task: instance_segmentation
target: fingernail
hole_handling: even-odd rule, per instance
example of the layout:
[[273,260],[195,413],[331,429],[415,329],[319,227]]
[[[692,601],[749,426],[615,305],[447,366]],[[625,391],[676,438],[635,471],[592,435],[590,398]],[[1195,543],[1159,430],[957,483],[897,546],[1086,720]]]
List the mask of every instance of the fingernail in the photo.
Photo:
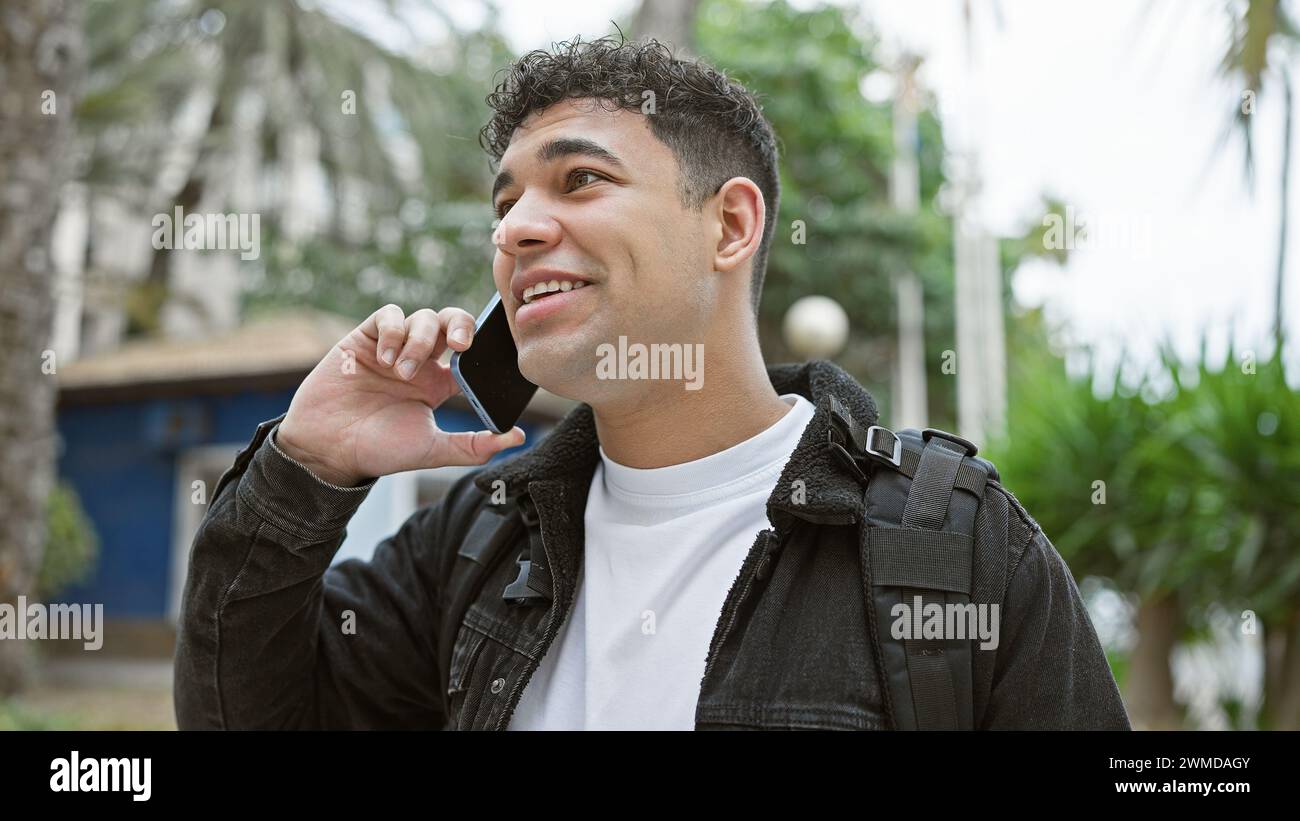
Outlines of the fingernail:
[[405,379],[409,379],[415,371],[416,365],[414,361],[405,358],[397,367],[399,374]]
[[452,342],[455,342],[459,344],[465,344],[468,340],[468,335],[463,328],[457,328],[451,332],[450,338]]
[[386,365],[392,365],[396,354],[395,350],[390,348],[382,352],[381,359]]

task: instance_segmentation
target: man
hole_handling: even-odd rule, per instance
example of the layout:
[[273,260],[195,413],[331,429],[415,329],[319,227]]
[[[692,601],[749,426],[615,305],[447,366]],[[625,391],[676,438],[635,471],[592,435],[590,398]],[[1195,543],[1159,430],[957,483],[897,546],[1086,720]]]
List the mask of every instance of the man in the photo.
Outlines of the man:
[[[755,321],[779,198],[776,139],[751,94],[706,64],[675,60],[662,45],[598,41],[524,55],[488,100],[496,112],[480,139],[500,168],[492,194],[499,221],[493,270],[525,377],[581,404],[531,451],[474,472],[378,546],[372,560],[328,567],[348,521],[376,477],[409,469],[478,464],[523,441],[522,431],[444,434],[429,413],[459,389],[439,356],[472,346],[475,318],[459,308],[377,311],[337,345],[303,382],[284,417],[265,424],[221,483],[194,543],[176,661],[176,706],[180,727],[361,727],[495,729],[588,728],[887,728],[896,726],[864,587],[859,535],[864,513],[860,483],[826,454],[830,410],[840,406],[866,427],[878,421],[874,400],[842,370],[826,361],[765,368]],[[1009,492],[992,480],[973,503],[987,514],[975,545],[975,557],[995,556],[1003,572],[991,597],[1002,609],[996,649],[975,650],[969,666],[976,728],[1128,728],[1127,716],[1078,590],[1059,555]],[[694,378],[621,378],[601,358],[637,343],[675,345],[702,356]]]

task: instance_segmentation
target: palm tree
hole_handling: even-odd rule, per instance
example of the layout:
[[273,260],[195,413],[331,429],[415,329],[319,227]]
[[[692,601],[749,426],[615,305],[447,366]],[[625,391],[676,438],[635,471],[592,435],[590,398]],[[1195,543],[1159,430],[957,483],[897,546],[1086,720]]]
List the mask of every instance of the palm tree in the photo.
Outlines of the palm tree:
[[[52,422],[57,364],[48,354],[53,306],[50,248],[51,226],[61,182],[69,176],[68,151],[72,112],[83,61],[80,2],[34,0],[6,8],[4,25],[0,25],[0,76],[5,77],[0,99],[0,350],[4,350],[8,364],[0,370],[0,507],[6,518],[0,532],[0,603],[14,604],[19,595],[33,596],[45,538],[46,502],[54,475],[54,434]],[[19,690],[28,676],[28,642],[0,640],[0,697]]]
[[[88,179],[96,195],[125,199],[137,213],[195,212],[206,197],[229,198],[227,181],[238,153],[252,150],[262,179],[283,177],[288,163],[318,162],[332,200],[327,232],[341,236],[348,192],[359,192],[370,214],[394,212],[407,197],[418,195],[434,203],[457,199],[448,192],[481,191],[483,171],[447,149],[452,139],[473,140],[472,124],[481,116],[481,94],[487,90],[488,69],[505,63],[505,45],[491,34],[464,37],[439,3],[420,3],[449,33],[436,52],[396,52],[347,22],[313,6],[285,0],[251,3],[241,0],[95,0],[88,16],[93,92],[88,96],[78,123],[89,145]],[[157,325],[157,312],[169,297],[175,254],[156,249],[137,299],[144,331]],[[187,158],[179,184],[166,185],[157,172],[158,157]],[[278,229],[294,203],[281,200],[264,206],[263,221]],[[318,157],[296,157],[293,140],[305,132],[319,147]],[[186,135],[178,125],[195,105],[205,107],[201,127]],[[461,80],[450,69],[480,67],[485,74]],[[375,0],[368,11],[382,16],[392,5]],[[251,105],[254,122],[239,121],[238,111]],[[398,141],[416,149],[405,154],[394,148]]]
[[[1288,59],[1292,57],[1300,33],[1285,0],[1235,0],[1226,4],[1232,26],[1227,49],[1220,63],[1220,74],[1244,93],[1240,106],[1235,99],[1232,125],[1243,138],[1245,176],[1249,188],[1253,189],[1255,165],[1253,138],[1253,115],[1256,101],[1269,89],[1280,86],[1283,108],[1283,131],[1277,256],[1273,294],[1274,310],[1272,329],[1275,359],[1280,359],[1285,340],[1284,293],[1289,217],[1289,191],[1294,113],[1293,94]],[[1293,609],[1288,617],[1275,621],[1266,639],[1266,682],[1262,724],[1276,727],[1300,726],[1300,637],[1300,610]]]
[[[91,197],[116,200],[135,213],[169,212],[175,204],[192,211],[214,182],[222,182],[239,141],[233,112],[251,99],[262,103],[257,130],[262,157],[275,158],[290,129],[306,127],[320,137],[320,163],[336,198],[345,177],[362,188],[370,211],[390,210],[413,191],[436,202],[447,192],[483,192],[486,171],[446,148],[454,138],[472,145],[492,67],[505,63],[505,45],[493,34],[459,37],[450,20],[443,18],[451,33],[438,54],[403,54],[387,49],[337,18],[288,0],[251,3],[240,0],[30,0],[7,9],[0,30],[0,302],[0,345],[10,366],[0,369],[0,507],[6,519],[0,531],[0,603],[14,603],[19,595],[33,597],[46,537],[46,510],[54,478],[54,410],[58,362],[50,352],[54,306],[51,234],[65,181],[85,181]],[[0,641],[0,696],[19,690],[29,675],[28,642]],[[159,158],[189,155],[180,186],[160,186]],[[207,99],[206,117],[189,145],[179,145],[186,108]],[[163,254],[152,260],[149,278],[165,292],[172,259]],[[414,161],[398,162],[392,150],[394,133],[415,144]],[[454,67],[470,67],[469,81],[449,81]],[[344,111],[344,91],[355,92],[355,117]],[[274,172],[273,158],[260,166]]]
[[[1047,533],[1075,575],[1110,578],[1119,590],[1134,597],[1137,637],[1122,683],[1127,707],[1135,726],[1147,729],[1176,729],[1182,725],[1181,709],[1174,700],[1170,655],[1183,629],[1180,590],[1190,574],[1177,563],[1192,552],[1187,549],[1188,511],[1177,494],[1165,492],[1170,485],[1155,468],[1157,454],[1167,458],[1158,467],[1176,463],[1177,440],[1168,436],[1168,406],[1146,402],[1140,389],[1124,389],[1119,367],[1103,381],[1090,351],[1085,375],[1071,378],[1063,361],[1051,353],[1039,313],[1029,328],[1039,339],[1039,347],[1024,346],[1015,361],[1009,435],[988,450],[1006,482]],[[1105,392],[1100,397],[1094,388],[1100,383]]]
[[1220,74],[1234,86],[1243,90],[1244,100],[1234,99],[1233,125],[1243,138],[1245,174],[1248,186],[1253,189],[1255,165],[1253,139],[1253,116],[1256,100],[1267,89],[1280,85],[1283,102],[1283,152],[1281,174],[1279,236],[1274,288],[1274,310],[1273,335],[1276,347],[1281,350],[1284,333],[1283,292],[1287,243],[1289,179],[1291,162],[1293,107],[1291,82],[1286,60],[1300,35],[1284,0],[1230,0],[1226,7],[1231,20],[1231,31],[1227,49],[1220,63]]

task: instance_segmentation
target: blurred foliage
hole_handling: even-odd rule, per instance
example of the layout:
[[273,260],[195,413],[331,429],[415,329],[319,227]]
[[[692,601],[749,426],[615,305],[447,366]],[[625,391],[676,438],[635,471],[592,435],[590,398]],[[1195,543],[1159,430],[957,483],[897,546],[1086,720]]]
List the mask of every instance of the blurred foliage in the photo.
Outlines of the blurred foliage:
[[1121,652],[1113,648],[1105,648],[1104,652],[1109,666],[1118,688],[1122,691],[1125,686],[1129,669],[1129,657],[1127,653]]
[[1040,524],[1077,577],[1101,575],[1144,602],[1172,596],[1180,612],[1184,641],[1208,636],[1208,615],[1219,605],[1235,612],[1252,609],[1265,627],[1285,631],[1300,610],[1300,449],[1300,391],[1289,383],[1279,354],[1257,362],[1255,353],[1228,346],[1221,361],[1211,361],[1204,336],[1197,361],[1187,366],[1165,344],[1156,370],[1135,375],[1122,363],[1110,373],[1102,373],[1091,353],[1081,374],[1070,374],[1064,361],[1052,353],[1044,335],[1041,346],[1025,346],[1012,363],[1008,437],[986,449],[1006,484]]
[[[489,172],[476,138],[492,73],[513,57],[495,29],[461,30],[438,2],[415,2],[402,13],[423,12],[442,23],[443,37],[415,36],[385,0],[326,9],[309,2],[226,0],[91,0],[86,27],[90,57],[88,88],[78,112],[81,157],[78,178],[88,183],[93,201],[115,200],[136,214],[170,213],[173,208],[239,211],[242,202],[229,183],[241,157],[254,163],[260,187],[252,196],[253,209],[261,212],[265,262],[245,263],[247,302],[254,305],[303,304],[358,317],[391,300],[415,305],[483,301],[491,291]],[[305,137],[314,148],[322,180],[327,224],[290,232],[295,202],[286,194]],[[148,282],[133,286],[125,299],[132,333],[155,332],[162,305],[173,296],[167,273],[172,255],[155,252]],[[371,37],[350,21],[368,16],[404,29],[425,45],[401,53]],[[395,295],[357,289],[358,272],[368,269],[364,282],[409,286]],[[334,16],[342,7],[353,17],[347,20]],[[498,17],[489,2],[487,20]]]
[[[498,16],[490,2],[481,28],[460,27],[436,2],[417,2],[414,7],[436,18],[442,29],[410,37],[416,45],[400,52],[353,24],[368,15],[408,27],[389,2],[359,3],[344,20],[335,7],[299,2],[248,3],[243,0],[91,0],[87,13],[90,60],[89,88],[78,114],[84,169],[93,200],[115,199],[136,214],[169,213],[173,208],[239,211],[241,194],[230,185],[239,163],[253,162],[260,184],[251,201],[261,214],[262,258],[241,264],[246,309],[307,305],[359,319],[390,300],[410,310],[432,304],[483,305],[492,293],[490,169],[476,136],[490,113],[483,100],[514,56],[497,27]],[[796,10],[784,0],[757,4],[733,0],[704,0],[695,21],[698,53],[756,92],[781,141],[783,194],[765,286],[760,330],[769,360],[790,359],[779,328],[792,301],[809,294],[833,295],[851,317],[851,343],[839,361],[874,391],[887,418],[896,340],[894,277],[914,271],[923,282],[931,416],[936,426],[955,426],[955,381],[938,367],[943,351],[955,348],[953,219],[938,206],[946,190],[944,134],[932,96],[922,89],[917,129],[921,208],[910,216],[891,207],[889,182],[894,155],[892,102],[870,102],[861,91],[866,77],[890,73],[878,58],[879,37],[858,11],[828,6]],[[171,253],[155,252],[148,277],[127,290],[124,302],[130,333],[154,333],[163,307],[184,295],[170,288]],[[288,193],[305,134],[314,146],[322,184],[319,223],[302,228]],[[1001,245],[1004,280],[1029,255],[1047,256],[1037,226]],[[807,244],[791,243],[793,220],[806,223]],[[345,111],[341,94],[355,91],[355,114]]]
[[74,721],[65,716],[30,709],[6,699],[0,699],[0,731],[41,731],[78,729]]
[[98,541],[93,524],[83,509],[77,493],[69,483],[61,481],[55,485],[47,500],[47,537],[36,589],[37,594],[43,601],[54,597],[67,587],[85,580],[94,569],[98,555]]
[[1198,362],[1185,367],[1166,345],[1158,373],[1140,375],[1126,385],[1124,364],[1103,377],[1090,354],[1084,373],[1073,377],[1045,343],[1036,350],[1028,346],[1012,364],[1009,438],[987,448],[1005,481],[1037,519],[1076,574],[1111,578],[1123,590],[1140,594],[1176,592],[1188,608],[1202,609],[1215,602],[1238,600],[1268,621],[1291,612],[1300,600],[1300,553],[1294,535],[1300,528],[1300,392],[1290,386],[1277,354],[1262,362],[1229,346],[1222,362],[1210,362],[1203,342]]
[[1273,331],[1275,347],[1282,349],[1284,332],[1284,294],[1287,265],[1287,245],[1294,116],[1294,99],[1290,65],[1296,57],[1300,38],[1292,4],[1289,0],[1226,0],[1224,7],[1230,27],[1225,50],[1219,64],[1219,75],[1233,91],[1231,118],[1220,137],[1218,149],[1235,133],[1242,137],[1244,177],[1248,190],[1255,187],[1254,114],[1260,98],[1271,98],[1275,90],[1282,94],[1282,150],[1279,193],[1279,230],[1273,292]]
[[[1286,63],[1293,57],[1300,31],[1285,0],[1225,0],[1224,7],[1229,19],[1230,31],[1219,65],[1219,74],[1233,90],[1249,91],[1256,96],[1273,87],[1272,76],[1277,75],[1284,85],[1288,83]],[[1219,148],[1235,130],[1242,138],[1244,171],[1247,184],[1253,187],[1255,175],[1254,136],[1254,105],[1246,106],[1241,98],[1233,98],[1229,126],[1221,136]]]
[[[1185,370],[1170,350],[1164,353],[1165,372],[1176,387],[1168,438],[1178,440],[1179,450],[1151,455],[1163,477],[1181,477],[1185,485],[1191,480],[1203,520],[1187,538],[1203,554],[1205,570],[1196,576],[1206,584],[1198,592],[1198,603],[1213,598],[1254,610],[1266,624],[1282,623],[1300,610],[1300,454],[1300,392],[1290,385],[1283,361],[1277,353],[1258,363],[1254,352],[1228,348],[1223,363],[1209,363],[1203,342],[1199,361]],[[1188,474],[1187,465],[1195,465],[1194,473]]]
[[[742,0],[707,0],[701,6],[696,32],[701,55],[755,92],[778,137],[781,150],[781,201],[764,289],[760,320],[764,349],[771,359],[795,358],[785,348],[779,329],[786,310],[797,298],[814,293],[831,296],[844,307],[850,319],[851,346],[838,360],[876,395],[886,419],[897,335],[895,277],[911,270],[923,281],[929,406],[932,426],[956,428],[956,381],[938,367],[944,350],[955,349],[953,220],[941,206],[947,184],[943,127],[935,113],[935,99],[923,89],[917,124],[921,208],[913,216],[898,212],[891,205],[890,182],[894,154],[892,102],[871,102],[861,91],[865,77],[894,68],[880,64],[880,37],[859,11],[830,6],[796,9],[783,0],[756,5]],[[1037,223],[1024,235],[1001,244],[1005,300],[1010,305],[1009,275],[1028,256],[1060,257],[1045,251]],[[806,245],[792,242],[794,220],[806,224]]]
[[359,319],[392,301],[410,312],[426,306],[459,305],[474,313],[487,302],[495,288],[491,278],[491,213],[486,199],[435,206],[413,198],[394,216],[380,217],[373,237],[356,243],[325,235],[296,242],[282,240],[278,227],[263,231],[263,242],[270,251],[263,254],[263,269],[248,280],[245,305],[253,310],[308,305]]
[[[481,115],[483,81],[510,57],[503,40],[492,32],[460,31],[438,2],[415,2],[409,10],[432,13],[448,31],[413,54],[395,51],[313,3],[282,0],[263,3],[229,0],[91,0],[86,25],[90,49],[90,88],[78,110],[79,127],[94,140],[92,180],[151,181],[158,169],[158,148],[175,148],[187,105],[207,113],[198,150],[213,160],[228,160],[242,129],[255,126],[264,171],[275,174],[294,131],[307,126],[319,139],[319,159],[329,180],[350,177],[367,187],[365,201],[393,211],[426,181],[437,187],[423,193],[434,199],[445,190],[470,190],[481,184],[484,173],[448,147],[450,141],[475,140],[465,129],[468,114]],[[373,0],[350,10],[361,17],[365,12],[404,28],[389,2]],[[413,140],[418,177],[406,176],[412,167],[394,159],[394,138]],[[216,161],[200,171],[219,181],[228,169]],[[356,93],[355,114],[344,111],[343,91]]]
[[[366,185],[359,198],[368,204],[361,231],[349,231],[342,221],[347,204],[338,196],[332,210],[336,221],[327,231],[303,238],[285,238],[273,220],[263,271],[249,283],[247,303],[253,307],[309,304],[359,319],[392,301],[410,312],[421,307],[451,304],[476,307],[486,302],[494,290],[491,278],[493,216],[488,198],[492,176],[477,135],[488,111],[482,99],[490,89],[493,73],[514,58],[496,29],[458,30],[448,21],[450,36],[426,48],[438,54],[438,70],[421,70],[421,55],[415,55],[403,74],[394,71],[383,120],[374,137],[378,144],[370,149],[377,157],[404,141],[418,159],[418,175],[384,180],[341,164],[327,170],[332,178]],[[327,66],[336,58],[325,49],[316,56]],[[342,136],[341,143],[350,153],[359,150]],[[338,102],[334,99],[330,116],[337,120]],[[496,19],[489,3],[488,25]],[[335,86],[343,87],[346,78],[341,76]]]
[[[77,178],[87,184],[92,205],[110,201],[135,214],[241,208],[233,170],[250,157],[259,183],[251,201],[262,216],[262,256],[241,266],[246,309],[310,306],[358,318],[391,300],[408,309],[449,303],[476,309],[492,294],[490,167],[476,139],[496,73],[516,57],[497,28],[499,12],[489,1],[482,28],[462,28],[436,1],[413,0],[442,27],[411,39],[425,44],[400,52],[352,22],[370,15],[405,28],[392,1],[375,0],[327,9],[305,0],[90,0],[87,5],[88,80],[78,111]],[[1008,313],[1009,439],[983,448],[1078,576],[1096,575],[1138,598],[1174,596],[1189,636],[1206,634],[1205,614],[1212,604],[1253,609],[1266,625],[1295,624],[1300,607],[1300,395],[1289,385],[1279,356],[1257,363],[1237,350],[1186,367],[1166,348],[1158,371],[1134,375],[1126,364],[1103,374],[1092,356],[1080,375],[1053,353],[1039,315]],[[768,361],[790,359],[779,330],[788,305],[809,293],[833,296],[850,317],[850,345],[839,361],[874,392],[887,421],[897,333],[893,280],[909,270],[923,281],[931,425],[955,428],[957,383],[937,366],[944,350],[955,349],[954,234],[944,128],[923,88],[917,130],[921,208],[911,216],[892,208],[889,187],[894,154],[892,104],[865,98],[864,79],[888,74],[879,36],[859,9],[740,0],[702,0],[695,28],[698,54],[756,92],[780,140],[782,193],[759,324]],[[1278,0],[1236,0],[1226,3],[1233,25],[1220,69],[1237,87],[1259,90],[1277,64],[1278,47],[1295,42],[1296,27]],[[94,561],[94,535],[69,488],[50,497],[50,538],[40,588],[47,594],[78,579]],[[155,254],[148,277],[131,284],[122,301],[132,332],[155,332],[163,306],[178,297],[167,278],[171,255]],[[1041,215],[1065,213],[1061,197],[1046,196],[1022,235],[999,242],[1004,298],[1011,309],[1010,276],[1029,257],[1064,263],[1066,252],[1046,250]],[[287,181],[300,166],[304,134],[319,163],[323,224],[300,228]],[[1233,122],[1245,135],[1247,169],[1252,165],[1249,112],[1237,107]],[[806,245],[792,243],[793,221],[806,223]],[[1122,682],[1129,662],[1112,655],[1112,668]],[[0,704],[0,726],[22,722]],[[356,93],[354,114],[342,105],[348,89]]]
[[17,730],[36,731],[102,731],[145,730],[172,731],[176,730],[170,692],[100,687],[86,684],[77,689],[64,686],[48,687],[13,698],[0,700],[0,732]]

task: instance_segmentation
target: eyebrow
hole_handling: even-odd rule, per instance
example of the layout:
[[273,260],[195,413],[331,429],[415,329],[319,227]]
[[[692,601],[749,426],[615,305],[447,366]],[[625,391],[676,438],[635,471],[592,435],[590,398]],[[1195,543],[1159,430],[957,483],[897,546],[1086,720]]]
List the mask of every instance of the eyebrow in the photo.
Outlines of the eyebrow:
[[[576,155],[583,155],[604,161],[620,169],[625,166],[618,157],[606,148],[587,138],[576,137],[574,138],[558,138],[550,141],[541,146],[536,153],[537,161],[544,163],[567,156]],[[499,192],[504,188],[515,183],[514,175],[509,171],[502,171],[494,180],[490,202],[495,203]]]

